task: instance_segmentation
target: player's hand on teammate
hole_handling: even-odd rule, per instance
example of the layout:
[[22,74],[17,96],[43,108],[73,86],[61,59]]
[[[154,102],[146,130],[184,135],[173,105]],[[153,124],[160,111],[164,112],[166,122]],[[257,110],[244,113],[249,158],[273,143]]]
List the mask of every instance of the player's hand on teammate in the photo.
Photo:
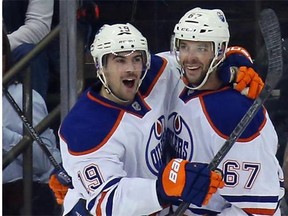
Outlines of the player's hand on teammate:
[[235,89],[240,92],[241,92],[241,94],[245,95],[249,98],[254,99],[259,95],[264,86],[264,84],[262,80],[254,69],[250,67],[242,66],[238,68],[236,79],[235,82],[237,82],[233,84],[234,88]]
[[255,70],[253,66],[253,62],[250,55],[247,50],[241,47],[237,46],[233,46],[228,48],[226,54],[226,58],[219,68],[220,72],[219,76],[221,80],[225,83],[233,83],[233,87],[242,94],[247,96],[248,98],[255,99],[259,95],[261,91],[264,86],[264,84],[261,78]]
[[160,170],[158,177],[157,184],[157,193],[159,201],[161,205],[169,204],[179,204],[179,201],[182,201],[200,206],[208,204],[209,201],[212,196],[217,190],[218,188],[222,188],[224,185],[221,175],[208,169],[207,164],[199,163],[192,163],[185,160],[179,159],[172,159],[166,166]]
[[64,170],[58,170],[54,169],[50,176],[49,182],[49,186],[53,192],[56,198],[57,203],[60,205],[62,205],[64,201],[65,196],[69,188],[73,188],[71,178]]

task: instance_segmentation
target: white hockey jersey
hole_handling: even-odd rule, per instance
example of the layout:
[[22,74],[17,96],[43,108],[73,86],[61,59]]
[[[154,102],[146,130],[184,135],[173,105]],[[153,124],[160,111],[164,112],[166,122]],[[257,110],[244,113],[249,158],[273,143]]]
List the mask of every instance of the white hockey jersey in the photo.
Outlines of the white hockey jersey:
[[83,94],[64,120],[59,130],[60,143],[63,165],[68,174],[72,177],[74,189],[68,191],[64,201],[64,214],[68,213],[80,198],[87,200],[87,209],[94,215],[108,215],[127,216],[148,215],[161,210],[156,193],[156,182],[158,170],[163,163],[161,158],[163,145],[164,131],[166,126],[165,117],[167,113],[168,101],[171,97],[172,85],[172,80],[176,80],[170,70],[174,67],[167,67],[168,61],[158,56],[152,56],[152,64],[141,86],[134,102],[128,107],[121,106],[98,95],[101,84],[89,89]]
[[[185,212],[189,215],[202,215],[212,213],[212,215],[255,215],[280,215],[279,212],[275,213],[279,200],[283,195],[284,191],[281,186],[283,183],[283,176],[282,171],[275,156],[278,142],[276,133],[266,110],[263,107],[256,115],[249,125],[225,157],[218,167],[223,171],[224,175],[225,187],[221,189],[213,196],[208,205],[201,208],[190,205],[190,209]],[[253,101],[242,95],[232,88],[226,86],[216,91],[193,91],[183,87],[183,83],[179,83],[173,94],[168,120],[168,141],[174,152],[170,157],[180,157],[191,161],[209,163],[213,158],[229,136],[251,105]]]

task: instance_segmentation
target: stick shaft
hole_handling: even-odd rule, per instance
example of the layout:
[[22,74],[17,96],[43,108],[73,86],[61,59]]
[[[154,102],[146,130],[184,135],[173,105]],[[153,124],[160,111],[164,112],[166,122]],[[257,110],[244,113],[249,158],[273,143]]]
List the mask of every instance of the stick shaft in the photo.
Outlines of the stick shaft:
[[56,169],[61,170],[62,170],[62,168],[48,149],[41,138],[25,116],[25,115],[14,99],[9,92],[5,87],[1,87],[3,88],[3,92],[9,102],[24,124],[24,125],[31,136],[38,144],[48,158],[51,163]]

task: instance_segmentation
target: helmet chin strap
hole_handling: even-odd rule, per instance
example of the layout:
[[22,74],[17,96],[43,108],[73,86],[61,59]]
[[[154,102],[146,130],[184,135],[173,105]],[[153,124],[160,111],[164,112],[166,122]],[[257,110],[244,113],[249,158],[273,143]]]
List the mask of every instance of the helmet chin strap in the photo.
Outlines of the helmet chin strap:
[[[212,66],[215,62],[217,59],[215,56],[210,64],[209,68],[204,78],[200,84],[198,86],[194,87],[190,86],[185,84],[186,87],[191,90],[197,90],[203,87],[206,83],[210,75],[214,70],[220,63],[222,61],[220,61],[216,64],[213,66]],[[182,72],[182,76],[186,75],[185,74],[185,70],[183,68],[183,66],[181,70],[184,72]]]
[[[132,104],[132,101],[126,100],[124,100],[115,95],[109,86],[108,86],[106,78],[101,68],[97,74],[97,76],[100,80],[104,87],[107,93],[112,95],[114,98],[120,102],[125,103],[131,102]],[[142,82],[142,81],[146,75],[146,74],[148,70],[148,68],[146,68],[144,73],[142,77],[139,81],[136,91],[137,93],[138,91],[140,86]]]
[[104,87],[107,93],[111,95],[118,101],[123,103],[127,103],[131,101],[127,100],[124,100],[115,95],[111,89],[108,85],[106,79],[106,78],[102,70],[98,72],[97,75]]
[[116,96],[108,86],[104,86],[107,93],[112,95],[114,98],[120,102],[125,103],[131,102],[133,101],[125,100],[124,100]]
[[[200,84],[195,87],[194,87],[187,85],[184,81],[185,86],[189,89],[192,90],[197,90],[203,87],[206,83],[210,75],[219,64],[223,61],[225,57],[221,58],[214,66],[214,64],[216,61],[218,57],[218,50],[215,54],[215,56],[211,62],[207,72],[204,78]],[[180,59],[179,59],[177,51],[174,51],[176,59],[180,66]],[[183,77],[185,75],[185,71],[181,65],[181,76]],[[187,79],[188,83],[190,82]]]

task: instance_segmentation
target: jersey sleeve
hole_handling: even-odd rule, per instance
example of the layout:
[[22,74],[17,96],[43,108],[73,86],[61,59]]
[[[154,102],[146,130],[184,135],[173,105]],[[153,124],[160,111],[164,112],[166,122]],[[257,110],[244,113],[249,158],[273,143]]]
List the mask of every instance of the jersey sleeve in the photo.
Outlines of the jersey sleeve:
[[11,45],[11,50],[13,50],[20,45],[24,43],[29,43],[36,44],[44,38],[50,31],[52,21],[54,1],[52,0],[30,0],[26,13],[24,24],[15,31],[8,35],[9,40]]
[[221,168],[225,174],[224,178],[225,186],[220,192],[221,196],[233,205],[250,214],[269,215],[273,215],[277,209],[280,200],[284,194],[283,183],[283,173],[275,156],[277,141],[277,136],[272,124],[266,113],[267,120],[263,128],[258,136],[252,140],[247,142],[236,142],[220,165]]
[[[240,137],[223,159],[218,167],[223,171],[224,175],[225,187],[219,190],[220,195],[234,207],[227,208],[224,215],[235,215],[234,212],[239,207],[239,215],[253,214],[258,215],[273,215],[277,210],[279,201],[282,197],[284,193],[283,187],[283,174],[281,168],[275,155],[276,154],[278,141],[277,134],[266,110],[262,107]],[[242,101],[242,106],[237,106],[237,103],[226,104],[218,100],[218,107],[209,105],[205,108],[207,120],[210,126],[210,142],[217,145],[212,145],[215,156],[232,131],[240,121],[246,110],[250,107],[249,103],[244,106],[244,101],[249,102],[249,100],[239,95],[235,95],[236,98],[231,97],[235,94],[230,95],[230,101]],[[214,113],[222,114],[217,116],[213,115],[213,106],[215,110],[223,108],[222,112],[218,110]],[[220,96],[225,99],[225,93]],[[240,214],[240,208],[244,214]],[[229,214],[229,208],[231,211]]]

